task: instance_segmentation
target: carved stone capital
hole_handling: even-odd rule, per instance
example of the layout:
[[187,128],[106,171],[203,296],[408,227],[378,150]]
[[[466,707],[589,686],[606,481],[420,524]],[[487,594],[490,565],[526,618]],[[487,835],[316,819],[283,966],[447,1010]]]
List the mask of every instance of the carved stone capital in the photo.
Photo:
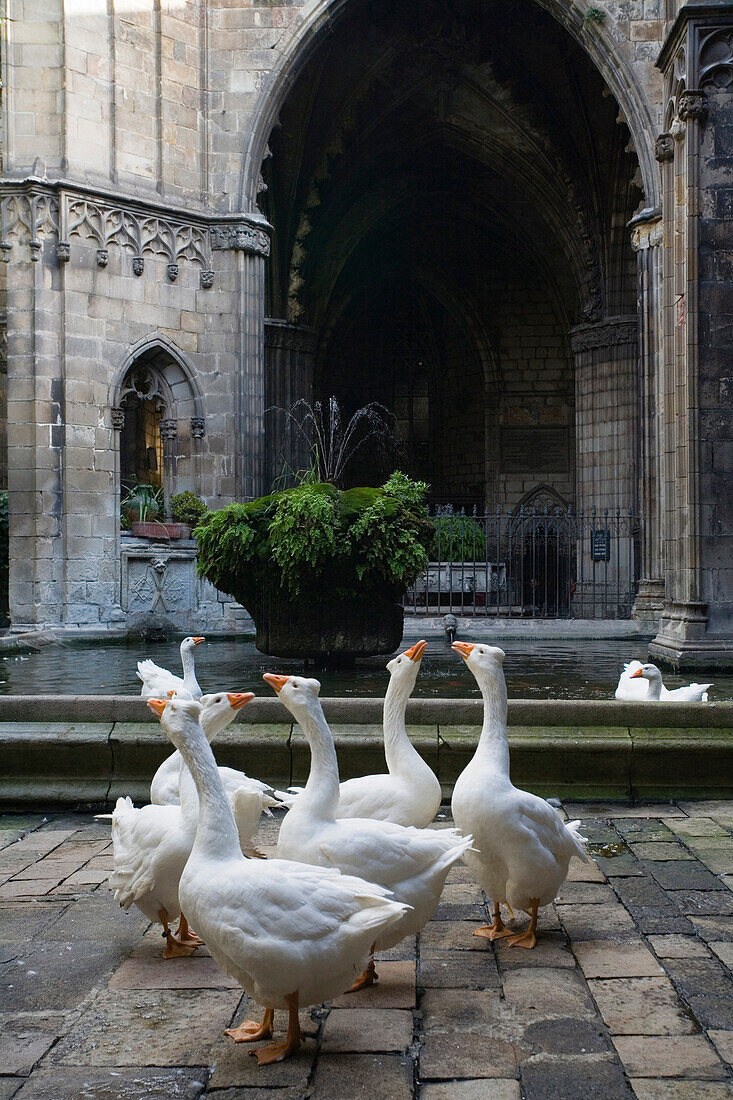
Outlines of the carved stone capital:
[[178,434],[178,421],[173,418],[165,418],[160,421],[160,429],[161,439],[165,442],[169,442],[175,440]]
[[625,345],[635,345],[638,337],[638,323],[636,318],[624,316],[615,318],[608,318],[593,325],[580,325],[571,330],[571,343],[572,349],[575,354],[608,348],[619,347]]
[[167,275],[170,282],[174,282],[177,280],[179,273],[179,267],[178,263],[169,263],[167,266]]
[[99,267],[104,268],[108,265],[109,253],[107,248],[99,248],[96,252],[96,262]]
[[207,269],[200,272],[200,284],[202,289],[210,289],[214,283],[215,272],[211,269]]
[[110,411],[112,428],[118,431],[124,427],[125,415],[125,410],[121,407],[112,407]]
[[205,421],[204,417],[192,417],[190,422],[191,424],[191,434],[193,438],[198,439],[205,437]]
[[65,263],[70,261],[71,255],[71,247],[68,241],[58,241],[56,248],[57,261],[60,263]]
[[141,256],[134,256],[132,260],[132,266],[133,274],[138,277],[143,276],[145,259]]
[[674,159],[675,143],[672,133],[663,133],[658,136],[655,143],[655,157],[661,163],[669,162]]
[[708,114],[708,102],[706,93],[702,90],[696,89],[691,89],[681,92],[679,97],[678,106],[678,112],[680,119],[686,122],[690,119],[692,119],[703,125],[706,119]]

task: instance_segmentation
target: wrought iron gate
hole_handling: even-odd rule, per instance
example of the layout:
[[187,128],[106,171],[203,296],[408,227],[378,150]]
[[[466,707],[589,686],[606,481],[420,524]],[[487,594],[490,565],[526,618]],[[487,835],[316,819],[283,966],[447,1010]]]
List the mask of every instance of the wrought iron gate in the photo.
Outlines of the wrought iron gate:
[[455,614],[510,617],[559,618],[629,618],[634,598],[635,560],[638,526],[632,512],[541,510],[527,509],[468,515],[438,507],[433,518],[437,528],[429,566],[403,598],[406,611],[419,615]]

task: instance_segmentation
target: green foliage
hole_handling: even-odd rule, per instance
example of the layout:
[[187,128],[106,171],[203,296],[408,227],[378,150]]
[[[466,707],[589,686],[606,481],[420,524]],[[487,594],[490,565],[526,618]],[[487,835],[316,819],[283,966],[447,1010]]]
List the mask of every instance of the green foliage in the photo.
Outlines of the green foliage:
[[583,28],[585,29],[590,23],[603,24],[606,18],[606,12],[598,7],[588,7],[585,12],[583,18]]
[[386,494],[408,505],[422,505],[430,486],[426,482],[413,480],[398,470],[393,472],[382,488]]
[[172,496],[170,502],[172,520],[186,524],[195,525],[208,510],[204,502],[189,490]]
[[486,545],[484,533],[479,523],[471,517],[463,515],[445,515],[436,517],[433,521],[435,532],[430,551],[431,560],[447,562],[452,561],[485,561]]
[[198,541],[198,572],[219,588],[243,602],[279,587],[294,597],[317,582],[327,582],[334,593],[346,595],[384,588],[385,584],[399,594],[427,564],[427,549],[433,537],[433,526],[426,516],[423,500],[427,487],[402,476],[395,483],[392,478],[382,488],[364,487],[341,491],[329,483],[306,483],[246,504],[236,504],[204,515],[194,533]]
[[143,522],[156,519],[161,513],[163,509],[163,491],[161,487],[155,487],[151,484],[138,482],[122,498],[120,505],[122,514],[130,521],[139,521]]

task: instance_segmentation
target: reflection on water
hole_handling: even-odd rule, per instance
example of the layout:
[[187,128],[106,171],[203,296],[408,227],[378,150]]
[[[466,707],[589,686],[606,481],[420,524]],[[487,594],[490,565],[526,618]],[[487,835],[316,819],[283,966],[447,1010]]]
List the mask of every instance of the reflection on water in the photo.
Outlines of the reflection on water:
[[[35,653],[7,655],[0,659],[0,694],[139,694],[136,663],[145,656],[180,675],[179,642],[150,643],[137,640],[123,643],[79,643],[48,646]],[[510,698],[612,698],[623,663],[634,658],[646,661],[646,643],[635,640],[557,641],[508,640],[500,643],[507,655],[504,665]],[[262,681],[262,672],[304,672],[303,666],[296,661],[271,658],[258,653],[252,640],[211,640],[196,649],[197,676],[204,692],[228,688],[268,694],[270,690]],[[478,695],[475,681],[463,662],[448,646],[443,638],[431,638],[428,643],[414,695],[425,697],[469,697]],[[322,682],[322,695],[383,696],[387,686],[386,657],[360,660],[353,669],[315,673]],[[683,677],[664,674],[665,683],[672,688],[694,679],[715,681],[710,699],[733,700],[733,676]]]

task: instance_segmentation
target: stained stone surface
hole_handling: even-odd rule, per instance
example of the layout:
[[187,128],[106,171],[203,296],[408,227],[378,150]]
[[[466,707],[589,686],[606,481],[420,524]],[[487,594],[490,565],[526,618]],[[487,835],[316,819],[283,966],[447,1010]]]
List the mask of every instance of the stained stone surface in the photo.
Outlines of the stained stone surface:
[[[722,1100],[732,1094],[733,1014],[733,894],[713,867],[733,853],[733,806],[689,803],[678,805],[572,807],[572,817],[585,817],[582,830],[607,853],[588,866],[575,864],[556,904],[542,911],[537,947],[531,952],[471,935],[490,916],[486,903],[464,865],[453,870],[439,911],[420,936],[378,959],[379,983],[369,990],[300,1012],[305,1045],[293,1060],[260,1069],[245,1043],[234,1045],[223,1029],[261,1012],[216,965],[204,947],[189,959],[161,960],[161,934],[135,910],[121,912],[101,878],[112,860],[105,825],[82,815],[60,815],[51,820],[0,818],[0,866],[7,890],[0,902],[0,1100],[136,1100],[144,1098],[239,1100],[576,1100]],[[263,829],[262,844],[273,843],[276,820]],[[19,883],[41,884],[37,895],[21,893]],[[624,872],[606,875],[600,863]],[[647,932],[653,917],[663,928]]]

